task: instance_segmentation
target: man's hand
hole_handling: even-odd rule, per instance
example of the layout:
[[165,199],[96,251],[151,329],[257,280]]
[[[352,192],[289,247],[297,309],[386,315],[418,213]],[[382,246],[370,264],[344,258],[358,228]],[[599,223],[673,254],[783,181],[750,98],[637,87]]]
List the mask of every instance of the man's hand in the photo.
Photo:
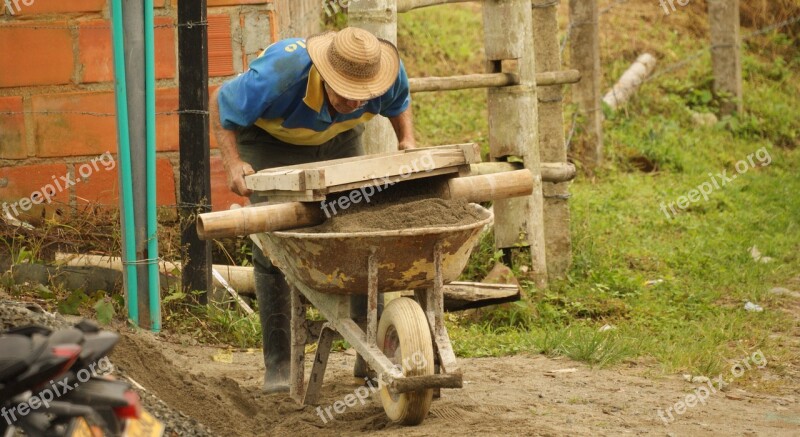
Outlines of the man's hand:
[[252,190],[249,190],[246,186],[244,177],[255,173],[251,165],[241,160],[238,160],[226,166],[226,171],[228,178],[228,186],[233,192],[241,196],[246,197],[252,194]]
[[415,141],[411,140],[412,141],[408,141],[400,142],[398,145],[398,149],[401,150],[407,150],[416,149],[417,147]]

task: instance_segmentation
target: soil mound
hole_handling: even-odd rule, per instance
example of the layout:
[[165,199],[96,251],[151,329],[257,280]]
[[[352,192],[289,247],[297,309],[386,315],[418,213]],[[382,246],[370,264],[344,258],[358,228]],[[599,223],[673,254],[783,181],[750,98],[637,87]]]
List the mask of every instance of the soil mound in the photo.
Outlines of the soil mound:
[[338,233],[397,230],[431,227],[467,225],[478,221],[483,217],[469,203],[463,200],[445,200],[437,198],[432,198],[398,203],[394,203],[371,206],[364,206],[343,211],[339,214],[334,215],[323,224],[309,228],[299,229],[298,232],[324,233]]

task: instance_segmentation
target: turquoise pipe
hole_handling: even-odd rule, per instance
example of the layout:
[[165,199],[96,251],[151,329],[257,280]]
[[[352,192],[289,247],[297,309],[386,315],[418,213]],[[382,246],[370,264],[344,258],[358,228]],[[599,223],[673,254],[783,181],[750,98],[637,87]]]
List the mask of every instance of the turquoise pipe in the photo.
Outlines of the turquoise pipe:
[[120,163],[122,182],[121,186],[123,225],[122,232],[125,244],[125,249],[123,255],[123,262],[125,266],[127,279],[128,317],[134,324],[138,325],[138,286],[136,266],[135,224],[134,219],[132,177],[130,155],[130,137],[128,119],[126,73],[125,75],[124,36],[121,0],[111,0],[112,32],[117,119],[118,151],[118,159]]
[[160,276],[158,260],[158,228],[157,213],[156,140],[156,104],[155,100],[156,90],[155,75],[154,10],[153,0],[144,0],[145,61],[145,79],[146,141],[147,217],[147,250],[149,261],[148,268],[149,290],[149,308],[152,332],[159,332],[161,327],[160,290]]

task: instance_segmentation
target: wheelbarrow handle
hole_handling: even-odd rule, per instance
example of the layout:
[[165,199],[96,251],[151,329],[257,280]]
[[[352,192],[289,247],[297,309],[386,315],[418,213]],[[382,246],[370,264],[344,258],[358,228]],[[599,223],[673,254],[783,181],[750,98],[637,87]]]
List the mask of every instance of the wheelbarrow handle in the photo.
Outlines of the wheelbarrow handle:
[[324,222],[325,216],[318,203],[289,202],[280,204],[261,206],[249,207],[232,210],[200,214],[196,222],[198,237],[203,240],[249,235],[259,233],[286,230],[300,227],[313,226]]

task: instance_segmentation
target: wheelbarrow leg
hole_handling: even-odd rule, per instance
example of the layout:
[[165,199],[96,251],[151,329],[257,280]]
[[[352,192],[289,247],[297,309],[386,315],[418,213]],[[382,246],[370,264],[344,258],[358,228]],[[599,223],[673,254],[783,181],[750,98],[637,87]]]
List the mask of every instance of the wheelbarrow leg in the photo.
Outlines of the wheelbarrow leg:
[[305,326],[306,320],[305,307],[301,298],[301,293],[296,287],[292,286],[291,289],[291,349],[290,372],[290,396],[294,399],[299,402],[303,401],[305,389],[304,384],[304,361],[306,338],[306,331]]
[[434,251],[434,268],[435,274],[433,287],[426,290],[415,290],[415,296],[422,306],[430,326],[436,354],[439,360],[435,369],[436,373],[459,374],[460,370],[457,365],[455,356],[449,336],[444,325],[444,296],[443,292],[444,288],[442,265],[443,256],[441,242],[437,242]]
[[308,383],[308,385],[303,402],[304,405],[313,405],[317,403],[321,389],[328,360],[333,340],[337,337],[337,333],[327,322],[323,327],[319,337],[318,345]]
[[[366,328],[367,342],[371,344],[375,344],[377,333],[377,327],[382,305],[382,297],[378,292],[378,261],[376,252],[376,248],[373,247],[368,262],[368,293],[366,297],[366,308],[361,305],[364,301],[363,296],[353,296],[351,299],[351,314],[355,317],[353,318],[366,316]],[[354,371],[354,377],[367,377],[367,364],[361,355],[357,355]]]

